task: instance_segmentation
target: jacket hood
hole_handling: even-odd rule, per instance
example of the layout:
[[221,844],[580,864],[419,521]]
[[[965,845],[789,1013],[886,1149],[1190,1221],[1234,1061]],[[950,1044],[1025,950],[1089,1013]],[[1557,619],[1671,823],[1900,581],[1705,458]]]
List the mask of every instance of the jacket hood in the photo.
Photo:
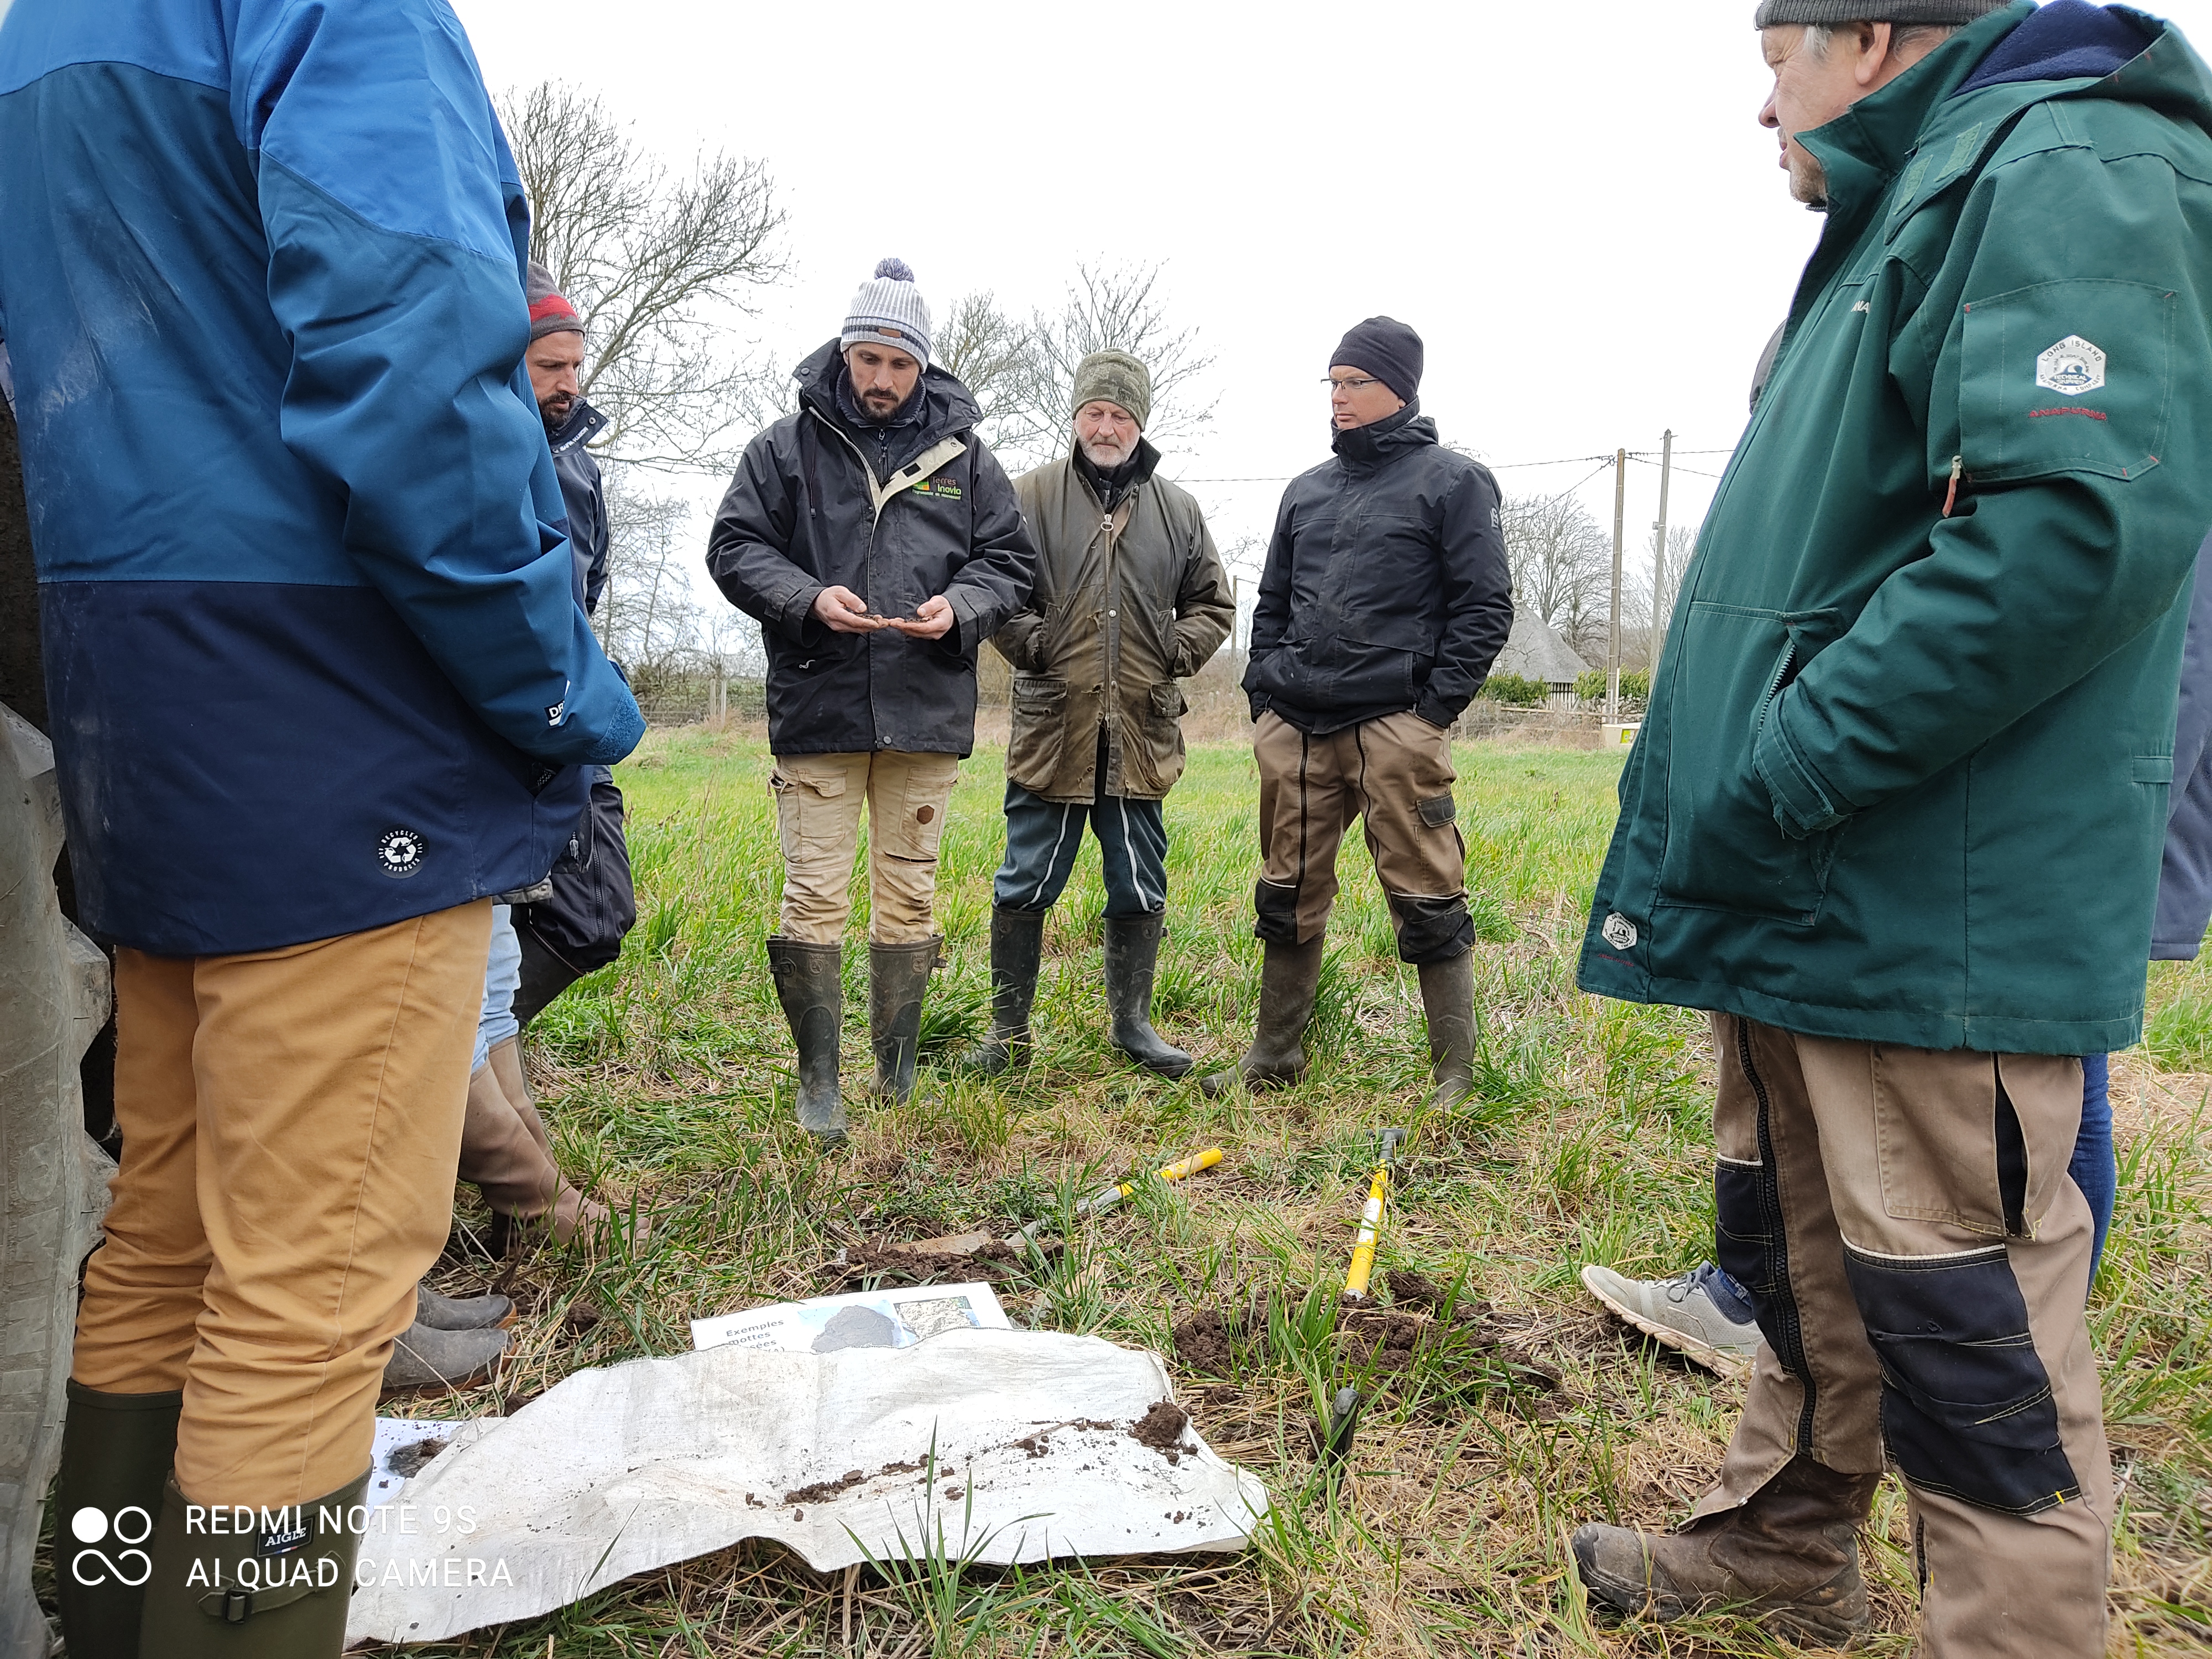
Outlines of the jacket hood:
[[1437,445],[1439,440],[1435,422],[1421,414],[1417,398],[1390,416],[1364,427],[1332,430],[1332,448],[1346,468],[1356,472],[1375,470],[1415,449]]
[[[918,389],[925,405],[918,428],[926,444],[933,444],[945,437],[973,429],[982,412],[969,391],[957,378],[933,364],[926,366]],[[794,372],[801,404],[842,428],[852,428],[840,410],[836,393],[837,376],[846,373],[840,341],[833,337],[804,360]]]
[[580,398],[559,428],[549,433],[549,446],[556,456],[590,441],[608,425],[608,418],[587,402]]
[[2111,76],[2144,50],[2154,37],[2134,15],[2078,0],[2050,0],[1990,51],[1959,91],[1962,94],[1986,86],[2022,82]]

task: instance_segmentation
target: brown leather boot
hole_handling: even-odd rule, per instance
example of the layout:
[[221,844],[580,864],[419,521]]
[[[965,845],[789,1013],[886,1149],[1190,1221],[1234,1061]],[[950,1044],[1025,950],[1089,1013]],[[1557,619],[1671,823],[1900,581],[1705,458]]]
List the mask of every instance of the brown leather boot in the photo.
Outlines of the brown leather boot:
[[520,1057],[519,1038],[508,1038],[489,1048],[489,1065],[507,1100],[550,1159],[553,1155],[550,1133],[534,1103]]
[[599,1227],[607,1218],[605,1207],[589,1200],[565,1179],[506,1094],[493,1066],[489,1063],[472,1075],[468,1093],[459,1172],[460,1178],[478,1186],[494,1212],[493,1253],[505,1255],[519,1222],[545,1222],[560,1242],[568,1243],[580,1228]]
[[1662,1535],[1593,1523],[1582,1527],[1571,1540],[1581,1577],[1595,1599],[1622,1613],[1671,1622],[1697,1613],[1734,1610],[1801,1643],[1843,1647],[1871,1628],[1871,1615],[1858,1561],[1856,1530],[1869,1512],[1880,1474],[1840,1474],[1800,1454],[1741,1507],[1692,1522],[1680,1533]]

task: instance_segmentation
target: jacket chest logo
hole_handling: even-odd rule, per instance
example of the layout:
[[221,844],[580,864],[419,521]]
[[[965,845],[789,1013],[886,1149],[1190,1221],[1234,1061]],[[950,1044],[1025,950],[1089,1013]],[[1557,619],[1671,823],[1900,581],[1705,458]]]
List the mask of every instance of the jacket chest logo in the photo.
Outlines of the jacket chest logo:
[[2079,336],[2069,336],[2047,349],[2037,359],[2036,385],[2065,396],[2077,397],[2102,389],[2106,385],[2106,352]]
[[963,491],[957,479],[948,475],[939,475],[918,483],[912,487],[912,493],[937,499],[957,501],[963,499]]

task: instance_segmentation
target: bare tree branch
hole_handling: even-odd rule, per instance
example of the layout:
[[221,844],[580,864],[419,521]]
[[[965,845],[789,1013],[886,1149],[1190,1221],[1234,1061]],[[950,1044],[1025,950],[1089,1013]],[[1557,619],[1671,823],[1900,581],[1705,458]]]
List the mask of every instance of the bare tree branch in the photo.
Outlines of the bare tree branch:
[[532,250],[585,321],[587,356],[580,379],[585,393],[610,421],[594,448],[633,464],[720,472],[734,465],[738,436],[773,399],[765,368],[736,351],[726,317],[753,313],[760,289],[781,282],[787,270],[780,244],[787,219],[765,163],[723,155],[699,158],[689,177],[676,177],[642,151],[599,100],[564,83],[547,82],[505,96],[499,106],[533,211]]
[[1572,494],[1548,498],[1507,498],[1501,505],[1501,517],[1516,603],[1559,630],[1578,653],[1588,658],[1594,647],[1602,654],[1607,620],[1612,546],[1610,536]]

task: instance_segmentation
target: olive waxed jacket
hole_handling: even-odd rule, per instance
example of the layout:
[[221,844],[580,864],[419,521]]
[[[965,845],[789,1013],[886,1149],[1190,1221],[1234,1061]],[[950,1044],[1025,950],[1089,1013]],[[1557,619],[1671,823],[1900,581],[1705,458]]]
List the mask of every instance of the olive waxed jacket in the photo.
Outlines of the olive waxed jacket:
[[1828,126],[1801,136],[1828,176],[1827,228],[1800,285],[1772,372],[1710,509],[1670,626],[1648,714],[1622,776],[1617,834],[1599,878],[1578,978],[1584,989],[1625,999],[1723,1010],[1809,1035],[1918,1048],[2066,1054],[2106,1052],[2137,1040],[2173,761],[2177,682],[2192,570],[2212,507],[2212,80],[2176,30],[2135,12],[2144,48],[2112,74],[1967,85],[1973,70],[2035,10],[2023,2],[1978,21]]
[[[1160,457],[1140,440],[1138,476],[1109,516],[1071,456],[1030,471],[1014,483],[1038,557],[1030,606],[1011,618],[992,641],[1016,672],[1006,771],[1011,781],[1049,801],[1089,803],[1103,795],[1140,799],[1163,798],[1184,769],[1184,747],[1179,717],[1188,705],[1176,682],[1202,668],[1229,634],[1234,613],[1233,592],[1196,501],[1182,489],[1152,476]],[[1100,726],[1108,733],[1106,776],[1097,776]]]

